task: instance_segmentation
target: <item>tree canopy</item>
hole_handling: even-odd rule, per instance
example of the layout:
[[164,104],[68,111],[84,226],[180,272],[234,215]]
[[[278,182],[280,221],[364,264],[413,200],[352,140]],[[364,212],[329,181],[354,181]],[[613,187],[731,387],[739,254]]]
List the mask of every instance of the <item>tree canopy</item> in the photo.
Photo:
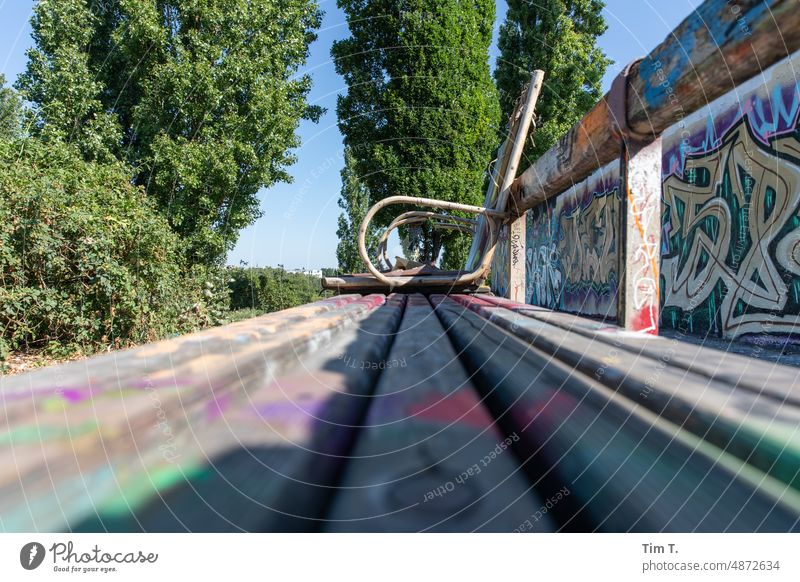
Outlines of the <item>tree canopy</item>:
[[[368,190],[371,203],[393,195],[408,195],[477,204],[481,203],[484,172],[497,141],[499,109],[496,91],[489,72],[488,57],[495,11],[494,2],[483,0],[468,3],[457,0],[424,1],[420,0],[337,0],[346,15],[351,36],[334,44],[332,51],[337,72],[343,76],[349,90],[337,102],[337,113],[345,144],[353,154],[355,171]],[[443,240],[445,248],[444,264],[459,266],[465,256],[465,246],[459,237],[448,235]],[[439,252],[432,236],[413,241],[423,260],[435,260]],[[386,225],[397,212],[386,212],[378,216],[378,223]]]
[[0,72],[0,139],[15,137],[21,133],[22,125],[21,127],[23,111],[22,103],[16,91],[12,88],[6,86],[6,77]]
[[34,9],[31,22],[34,47],[28,50],[27,70],[17,79],[16,86],[33,106],[28,112],[32,122],[29,126],[33,135],[47,142],[60,141],[75,145],[88,160],[110,161],[119,153],[121,134],[116,115],[106,109],[100,99],[104,87],[89,64],[89,48],[97,21],[84,0],[40,0]]
[[[258,189],[291,179],[286,171],[294,159],[291,150],[300,144],[296,132],[301,119],[317,120],[320,110],[307,102],[310,78],[299,73],[322,17],[314,0],[39,0],[31,19],[34,45],[28,52],[28,66],[12,90],[0,80],[0,369],[9,351],[29,349],[70,353],[138,343],[226,321],[231,293],[221,263],[240,231],[259,215]],[[278,309],[311,296],[311,282],[305,295],[283,293],[286,281],[273,277],[263,291],[265,306]]]
[[604,3],[600,0],[508,0],[508,12],[499,34],[498,45],[500,52],[495,74],[504,120],[511,114],[516,100],[535,69],[544,70],[545,76],[542,93],[537,105],[537,123],[533,146],[526,147],[525,154],[528,164],[546,151],[601,98],[601,81],[607,67],[611,62],[597,45],[597,40],[607,29],[602,13]]
[[268,2],[234,0],[41,0],[34,10],[33,26],[35,46],[29,53],[29,67],[17,85],[34,105],[39,131],[77,143],[90,159],[114,154],[132,166],[135,180],[155,201],[173,229],[186,241],[186,253],[191,263],[212,264],[220,261],[235,242],[240,229],[252,223],[260,214],[257,190],[291,178],[286,170],[294,160],[291,150],[299,145],[296,130],[301,119],[317,119],[321,111],[306,102],[311,79],[299,74],[322,17],[314,0],[276,0]]
[[[345,273],[351,273],[361,271],[365,268],[358,250],[358,232],[361,224],[370,206],[369,193],[363,182],[356,173],[354,157],[349,149],[345,149],[345,164],[341,173],[342,189],[338,204],[343,211],[338,218],[336,233],[339,239],[336,251],[339,270]],[[367,250],[371,256],[375,254],[378,240],[378,235],[375,228],[369,228],[365,239]]]

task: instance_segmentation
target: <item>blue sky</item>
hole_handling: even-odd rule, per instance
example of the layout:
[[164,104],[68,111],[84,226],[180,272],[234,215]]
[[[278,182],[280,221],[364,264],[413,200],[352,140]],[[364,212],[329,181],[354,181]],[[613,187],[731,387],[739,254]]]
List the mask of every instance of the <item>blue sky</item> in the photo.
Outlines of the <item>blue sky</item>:
[[[318,124],[303,122],[298,130],[303,144],[296,152],[298,160],[290,171],[295,183],[278,185],[260,193],[263,217],[242,232],[238,244],[228,257],[229,264],[237,264],[241,261],[260,266],[282,264],[289,268],[336,267],[336,224],[339,213],[337,202],[340,186],[340,170],[342,166],[342,138],[336,125],[336,96],[345,89],[343,81],[335,72],[329,51],[334,40],[346,37],[348,33],[344,15],[336,6],[335,0],[321,0],[320,4],[325,13],[318,40],[313,44],[306,70],[315,81],[309,99],[328,110]],[[605,12],[608,30],[600,40],[600,45],[615,63],[608,71],[604,80],[605,91],[616,73],[627,62],[647,53],[667,36],[701,1],[697,0],[607,0]],[[12,82],[25,67],[25,51],[31,44],[29,20],[34,0],[0,0],[0,66],[8,81]],[[502,0],[497,3],[496,33],[505,15],[507,4]],[[494,46],[489,53],[492,67],[498,54]]]

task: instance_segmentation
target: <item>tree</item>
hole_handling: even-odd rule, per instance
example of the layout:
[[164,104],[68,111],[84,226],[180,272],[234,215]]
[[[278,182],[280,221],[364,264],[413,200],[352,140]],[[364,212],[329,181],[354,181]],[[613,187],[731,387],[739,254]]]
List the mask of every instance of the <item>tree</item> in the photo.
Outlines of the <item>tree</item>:
[[[373,203],[389,196],[401,194],[477,204],[481,204],[484,172],[497,138],[499,114],[497,95],[489,74],[488,57],[494,17],[494,1],[482,0],[467,3],[456,0],[438,0],[434,2],[419,0],[337,0],[347,16],[351,37],[334,43],[332,50],[337,72],[344,77],[349,91],[337,101],[337,113],[345,144],[353,154],[355,172],[364,183]],[[444,265],[457,261],[465,253],[458,237],[447,234],[441,240],[445,247]],[[433,237],[427,236],[414,242],[423,260],[434,261],[440,252]],[[396,206],[377,216],[377,223],[385,226],[400,208]]]
[[607,28],[602,15],[604,4],[601,0],[508,0],[508,10],[505,23],[501,26],[498,42],[500,53],[495,73],[504,120],[510,115],[516,101],[534,69],[542,69],[545,73],[542,95],[537,104],[537,123],[533,146],[525,149],[525,166],[543,154],[601,98],[601,80],[610,61],[596,44],[598,38]]
[[[356,174],[354,157],[350,149],[345,149],[345,165],[341,172],[342,188],[338,204],[343,211],[338,218],[338,227],[336,233],[339,239],[336,252],[339,270],[345,273],[350,273],[363,271],[365,267],[358,250],[358,232],[361,224],[370,206],[369,193],[364,183]],[[378,235],[375,228],[369,228],[366,237],[366,246],[371,258],[376,254]]]
[[235,242],[239,231],[259,217],[258,189],[291,180],[286,168],[295,161],[290,150],[300,145],[296,131],[301,118],[316,120],[322,111],[306,102],[311,77],[298,74],[322,17],[314,0],[92,0],[41,0],[33,18],[35,47],[31,52],[29,68],[21,84],[36,107],[42,129],[50,127],[83,144],[92,136],[81,135],[87,121],[99,124],[107,116],[120,126],[118,154],[134,168],[134,180],[153,198],[173,229],[184,239],[190,264],[216,265]]
[[35,106],[29,111],[31,134],[45,141],[58,141],[75,144],[86,159],[110,162],[119,151],[121,132],[115,116],[105,110],[100,98],[103,86],[89,66],[89,47],[97,20],[83,0],[41,0],[34,9],[31,21],[34,47],[27,51],[28,59],[27,69],[18,79],[16,85],[26,100]]
[[22,113],[23,113],[22,103],[18,95],[14,89],[6,86],[6,77],[0,72],[0,139],[18,137],[21,132]]

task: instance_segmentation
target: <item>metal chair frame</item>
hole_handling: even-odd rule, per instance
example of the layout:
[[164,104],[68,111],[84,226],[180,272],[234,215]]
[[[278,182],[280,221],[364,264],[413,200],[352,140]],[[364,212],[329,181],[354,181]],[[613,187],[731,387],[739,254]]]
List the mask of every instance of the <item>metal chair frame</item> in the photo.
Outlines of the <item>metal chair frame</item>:
[[535,105],[541,90],[544,73],[539,70],[533,72],[530,83],[525,88],[509,120],[509,134],[498,153],[497,161],[493,168],[483,207],[425,198],[405,196],[392,196],[379,201],[370,208],[359,227],[358,240],[359,253],[371,275],[391,288],[408,283],[408,277],[383,274],[371,261],[366,248],[366,233],[370,222],[379,211],[391,205],[410,204],[442,210],[475,214],[477,219],[466,219],[457,215],[419,211],[408,211],[395,218],[383,234],[379,244],[379,252],[388,266],[392,267],[386,256],[386,242],[391,231],[403,225],[418,223],[433,219],[460,222],[464,220],[473,223],[473,241],[464,272],[457,275],[433,275],[413,278],[416,285],[421,286],[440,287],[444,285],[467,286],[480,283],[488,274],[494,254],[500,229],[516,215],[508,211],[510,187],[516,176],[522,154],[534,116]]

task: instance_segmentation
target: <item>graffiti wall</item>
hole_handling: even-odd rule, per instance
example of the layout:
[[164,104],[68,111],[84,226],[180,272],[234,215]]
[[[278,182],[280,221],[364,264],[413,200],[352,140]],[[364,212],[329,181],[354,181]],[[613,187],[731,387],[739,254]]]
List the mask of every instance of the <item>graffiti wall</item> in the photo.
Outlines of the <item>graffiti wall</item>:
[[498,235],[498,241],[492,261],[491,272],[491,289],[494,294],[501,297],[509,297],[509,283],[510,279],[508,255],[509,257],[508,225],[502,227]]
[[731,338],[753,333],[767,339],[775,335],[800,334],[800,131],[797,124],[800,107],[800,52],[670,128],[663,136],[663,185],[661,271],[662,327],[680,329],[690,333],[709,334]]
[[526,272],[526,301],[535,305],[594,316],[616,317],[617,271],[617,231],[619,204],[619,163],[615,162],[597,171],[565,193],[531,210],[527,217]]

